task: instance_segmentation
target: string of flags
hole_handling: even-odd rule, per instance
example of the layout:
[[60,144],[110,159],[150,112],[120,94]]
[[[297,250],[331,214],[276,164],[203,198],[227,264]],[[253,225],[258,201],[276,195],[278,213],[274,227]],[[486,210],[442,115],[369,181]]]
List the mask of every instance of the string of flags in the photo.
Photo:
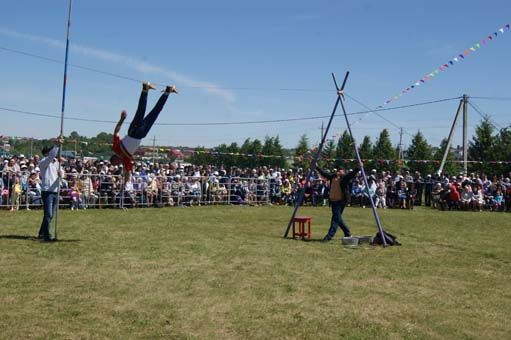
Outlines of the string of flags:
[[380,109],[389,104],[397,100],[401,97],[406,94],[410,91],[424,84],[438,75],[442,72],[448,69],[458,63],[464,61],[466,57],[467,57],[492,41],[499,36],[503,34],[506,30],[510,31],[510,24],[505,25],[494,32],[457,55],[443,64],[436,68],[431,72],[426,74],[420,79],[405,88],[399,93],[389,98],[381,105],[375,109]]
[[[298,161],[309,160],[313,159],[313,153],[318,147],[314,146],[303,155],[299,156],[270,155],[260,154],[251,154],[235,152],[220,152],[212,150],[187,150],[187,153],[196,155],[205,154],[215,156],[227,156],[265,158],[275,158],[273,159],[291,158]],[[360,159],[365,163],[369,163],[385,165],[396,164],[413,164],[411,163],[419,164],[423,163],[440,164],[441,160],[418,160],[406,159],[402,160],[388,159]],[[511,160],[507,161],[494,160],[488,161],[469,161],[466,163],[477,164],[508,165],[511,164]],[[358,162],[356,158],[346,159],[333,158],[327,157],[323,154],[322,159],[328,161],[338,161],[344,163],[354,163]],[[142,147],[147,150],[152,150],[156,149],[161,152],[168,152],[174,150],[174,148],[157,146],[154,148],[146,146],[148,147]],[[448,163],[463,163],[463,160],[447,160]],[[81,142],[78,140],[70,139],[66,139],[66,142]],[[98,142],[94,144],[107,145],[113,145],[109,143]]]
[[[438,160],[413,160],[409,159],[399,160],[377,159],[360,159],[365,163],[378,163],[382,165],[399,164],[409,164],[413,163],[418,164],[422,163],[426,164],[430,163],[439,165],[442,161]],[[246,154],[234,152],[218,152],[210,150],[200,151],[194,150],[193,154],[206,154],[216,156],[230,156],[247,157],[270,158],[283,158],[287,156],[256,154]],[[501,161],[493,160],[491,161],[467,161],[468,163],[475,164],[502,164],[506,165],[511,164],[511,161]],[[354,163],[358,162],[356,158],[347,159],[343,159],[323,157],[322,159],[329,161],[339,161],[345,163]],[[311,156],[307,154],[300,156],[292,156],[293,159],[302,161],[311,158]],[[448,160],[445,162],[454,163],[463,163],[463,160]]]

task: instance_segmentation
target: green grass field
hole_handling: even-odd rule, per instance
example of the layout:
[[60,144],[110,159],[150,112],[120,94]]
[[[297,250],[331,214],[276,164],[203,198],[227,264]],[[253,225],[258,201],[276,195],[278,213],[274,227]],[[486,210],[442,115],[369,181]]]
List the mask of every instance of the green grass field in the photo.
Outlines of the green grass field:
[[[162,209],[61,211],[59,243],[44,244],[27,237],[37,235],[42,211],[0,212],[0,339],[42,338],[47,339],[421,339],[511,339],[511,290],[511,215],[502,213],[443,212],[426,209],[379,211],[384,226],[397,235],[403,246],[388,248],[343,248],[340,243],[341,232],[331,243],[307,242],[282,238],[291,209],[286,207],[195,207]],[[376,230],[370,209],[347,208],[345,218],[355,235],[373,235]],[[325,234],[330,217],[329,208],[302,208],[299,213],[313,216],[313,237],[318,240]]]

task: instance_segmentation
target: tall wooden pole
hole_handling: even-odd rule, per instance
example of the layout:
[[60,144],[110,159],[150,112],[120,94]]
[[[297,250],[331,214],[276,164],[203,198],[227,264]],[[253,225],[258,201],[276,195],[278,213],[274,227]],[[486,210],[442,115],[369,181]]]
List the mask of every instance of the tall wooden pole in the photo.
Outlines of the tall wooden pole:
[[[66,38],[65,58],[64,69],[63,86],[62,99],[61,114],[60,135],[59,137],[63,138],[64,132],[64,121],[65,105],[67,82],[67,69],[68,63],[69,41],[69,37],[71,24],[71,20],[72,0],[69,0],[68,11],[67,29]],[[60,197],[61,181],[61,165],[62,145],[60,145],[58,152],[59,175],[57,197],[57,202],[55,218],[55,227],[54,236],[57,241],[58,237],[58,218]]]

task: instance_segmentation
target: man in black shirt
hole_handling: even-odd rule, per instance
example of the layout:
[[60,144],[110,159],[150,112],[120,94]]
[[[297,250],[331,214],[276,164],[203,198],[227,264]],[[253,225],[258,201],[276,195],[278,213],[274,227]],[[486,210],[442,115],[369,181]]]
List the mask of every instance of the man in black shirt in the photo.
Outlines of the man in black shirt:
[[342,229],[345,237],[350,237],[351,233],[348,227],[342,219],[342,214],[346,205],[348,195],[347,191],[350,182],[360,170],[356,169],[347,174],[346,175],[343,169],[331,173],[318,168],[318,172],[325,178],[330,181],[329,198],[332,210],[331,226],[327,234],[323,239],[322,242],[329,242],[334,236],[339,226]]

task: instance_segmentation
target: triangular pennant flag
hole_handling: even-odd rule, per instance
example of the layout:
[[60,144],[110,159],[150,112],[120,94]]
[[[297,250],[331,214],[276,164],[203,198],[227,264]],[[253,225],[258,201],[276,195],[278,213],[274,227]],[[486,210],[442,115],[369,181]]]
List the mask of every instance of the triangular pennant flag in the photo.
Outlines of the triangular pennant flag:
[[510,28],[510,24],[508,24],[505,26],[509,31]]
[[493,38],[490,34],[488,37],[489,40],[493,40]]
[[475,46],[478,48],[482,47],[481,46],[478,42]]
[[447,65],[449,64],[447,64],[442,65],[446,68],[450,67]]
[[471,51],[475,51],[475,48],[471,47],[470,48]]
[[504,30],[505,29],[501,28],[498,30],[502,33],[504,33]]
[[458,56],[462,59],[464,59],[464,58],[463,54],[461,54]]
[[482,42],[483,45],[487,44],[486,43],[486,39],[483,39]]
[[455,63],[453,61],[449,61],[449,64],[452,65]]
[[421,79],[420,82],[425,83],[425,80],[423,79]]
[[456,56],[453,60],[456,62],[458,62],[458,58]]

